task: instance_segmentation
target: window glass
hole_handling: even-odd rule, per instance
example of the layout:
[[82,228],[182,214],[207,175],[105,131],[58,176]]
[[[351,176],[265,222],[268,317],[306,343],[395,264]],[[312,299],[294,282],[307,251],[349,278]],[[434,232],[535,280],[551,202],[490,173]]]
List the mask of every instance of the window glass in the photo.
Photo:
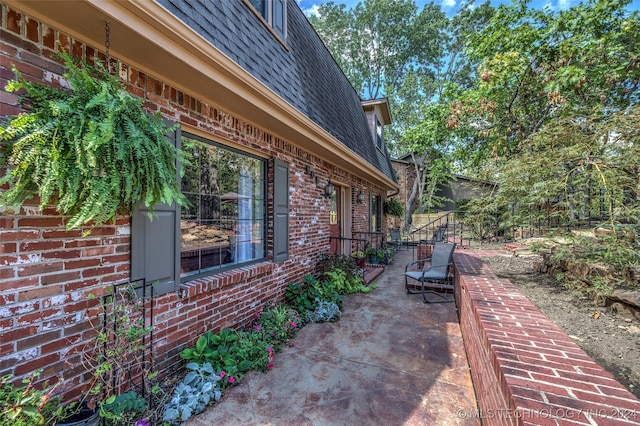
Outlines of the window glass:
[[275,32],[279,36],[284,40],[286,37],[286,0],[248,0],[254,8],[264,19],[267,23]]
[[181,268],[181,277],[195,275],[217,270],[225,267],[265,258],[265,230],[266,220],[265,197],[265,164],[264,160],[210,143],[194,136],[187,135],[182,137],[182,147],[191,154],[191,161],[183,165],[183,175],[181,181],[182,191],[189,201],[190,205],[181,209],[180,226]]
[[379,121],[377,117],[376,118],[376,143],[378,148],[382,149],[383,147],[383,127]]
[[377,195],[372,195],[370,204],[371,208],[370,218],[371,217],[371,232],[377,232],[381,231],[381,196]]
[[267,13],[267,0],[250,0],[251,3],[254,8],[267,20],[268,20]]
[[284,37],[285,27],[284,29],[285,22],[285,18],[284,0],[273,0],[273,18],[271,23],[273,28],[276,32],[276,33],[282,37]]

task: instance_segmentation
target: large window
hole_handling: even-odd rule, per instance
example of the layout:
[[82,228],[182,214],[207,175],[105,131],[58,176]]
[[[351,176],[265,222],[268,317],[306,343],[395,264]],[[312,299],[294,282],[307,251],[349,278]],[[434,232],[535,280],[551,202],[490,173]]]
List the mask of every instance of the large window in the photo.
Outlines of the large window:
[[265,160],[217,145],[192,135],[182,136],[182,148],[190,153],[191,160],[184,165],[180,185],[191,206],[182,208],[180,214],[180,276],[184,277],[198,275],[228,267],[265,258],[266,221],[265,190],[266,185]]
[[286,0],[248,0],[253,7],[264,19],[267,24],[284,40],[286,39]]

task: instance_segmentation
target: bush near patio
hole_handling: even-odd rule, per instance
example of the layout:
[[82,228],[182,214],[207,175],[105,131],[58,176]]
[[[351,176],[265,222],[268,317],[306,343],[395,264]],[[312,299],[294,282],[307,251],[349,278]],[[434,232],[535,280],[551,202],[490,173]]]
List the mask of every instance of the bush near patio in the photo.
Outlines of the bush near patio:
[[567,288],[578,294],[585,294],[595,301],[602,303],[615,288],[640,289],[640,285],[631,272],[637,270],[640,263],[640,248],[638,230],[633,227],[617,227],[616,232],[603,228],[597,228],[593,231],[586,231],[561,234],[554,238],[547,238],[543,242],[533,245],[533,249],[542,255],[543,261],[538,268],[542,272],[547,272],[553,275]]
[[[320,262],[319,268],[322,272],[322,282],[311,275],[306,275],[300,283],[289,283],[285,297],[287,305],[270,302],[256,315],[254,324],[246,330],[223,329],[217,335],[209,331],[198,339],[194,347],[183,350],[179,356],[188,361],[187,367],[189,371],[182,382],[176,388],[172,397],[166,407],[164,417],[166,424],[174,425],[187,420],[191,416],[205,410],[210,403],[218,401],[226,388],[239,383],[244,375],[251,370],[266,372],[273,367],[274,353],[280,351],[283,345],[288,343],[305,323],[314,322],[337,321],[341,313],[340,309],[345,294],[370,292],[375,286],[365,287],[358,275],[353,273],[354,258],[346,256],[330,256]],[[344,266],[347,271],[335,266]]]

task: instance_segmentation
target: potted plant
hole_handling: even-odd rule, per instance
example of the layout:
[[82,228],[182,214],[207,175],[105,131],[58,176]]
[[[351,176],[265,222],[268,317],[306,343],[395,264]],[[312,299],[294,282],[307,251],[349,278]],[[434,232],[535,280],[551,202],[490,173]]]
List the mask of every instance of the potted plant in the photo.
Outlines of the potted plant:
[[389,264],[393,262],[394,254],[395,256],[395,251],[393,247],[387,247],[383,249],[383,263],[385,264]]
[[0,187],[6,187],[0,194],[0,205],[18,207],[35,196],[39,196],[41,209],[52,204],[60,214],[67,216],[67,229],[112,222],[123,212],[132,210],[139,201],[150,207],[160,203],[185,205],[187,201],[176,181],[176,157],[184,159],[187,153],[177,148],[165,137],[172,128],[167,127],[159,114],[150,114],[145,111],[143,100],[131,95],[117,77],[110,75],[107,69],[98,61],[93,65],[76,61],[64,51],[60,56],[68,70],[64,75],[70,89],[59,89],[48,85],[31,82],[14,68],[17,78],[6,85],[6,92],[25,91],[20,100],[27,105],[27,111],[0,123],[0,167],[8,170],[0,179]]
[[362,269],[363,267],[364,269],[365,257],[365,253],[361,251],[356,251],[352,253],[352,258],[353,256],[356,260],[358,267]]
[[90,408],[85,404],[72,403],[62,407],[56,412],[56,426],[98,426],[100,419],[99,413],[97,411]]
[[373,247],[369,247],[365,252],[366,256],[371,264],[378,264],[382,261],[384,260],[384,250]]

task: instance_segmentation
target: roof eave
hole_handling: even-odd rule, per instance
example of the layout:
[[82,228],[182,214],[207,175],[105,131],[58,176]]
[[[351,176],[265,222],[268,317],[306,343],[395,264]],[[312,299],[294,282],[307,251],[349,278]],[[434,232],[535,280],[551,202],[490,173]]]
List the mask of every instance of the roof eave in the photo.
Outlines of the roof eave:
[[7,4],[67,33],[77,39],[97,47],[105,45],[105,22],[109,22],[111,55],[158,79],[219,108],[273,134],[290,143],[313,153],[334,165],[348,170],[363,179],[387,189],[397,188],[395,182],[288,103],[155,1],[122,0],[118,1],[88,0],[81,2],[53,2],[45,0],[22,1],[6,0]]

